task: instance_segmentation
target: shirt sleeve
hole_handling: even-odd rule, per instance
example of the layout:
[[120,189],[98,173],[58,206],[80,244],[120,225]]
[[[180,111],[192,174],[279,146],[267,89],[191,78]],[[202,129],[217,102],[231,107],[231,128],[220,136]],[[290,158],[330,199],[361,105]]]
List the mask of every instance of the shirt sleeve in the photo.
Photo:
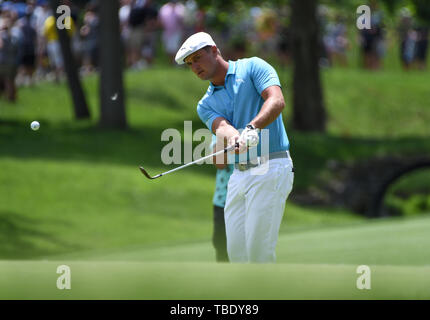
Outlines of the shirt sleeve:
[[251,77],[253,81],[255,87],[260,95],[267,88],[274,85],[281,87],[280,83],[279,78],[276,71],[272,66],[262,59],[257,57],[254,57],[250,59],[251,61]]
[[208,128],[212,133],[212,125],[214,120],[219,117],[224,117],[218,113],[208,105],[205,102],[203,98],[198,104],[197,108],[197,112],[199,116],[202,121]]

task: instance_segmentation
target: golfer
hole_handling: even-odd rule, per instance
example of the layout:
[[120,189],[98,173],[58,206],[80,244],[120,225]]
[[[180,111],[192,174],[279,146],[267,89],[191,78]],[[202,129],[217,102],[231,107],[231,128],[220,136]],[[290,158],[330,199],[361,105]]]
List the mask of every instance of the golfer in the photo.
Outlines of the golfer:
[[[225,141],[229,146],[239,142],[233,155],[235,168],[229,180],[225,208],[225,218],[228,254],[230,262],[237,263],[257,262],[264,263],[276,261],[275,249],[286,200],[292,189],[294,177],[292,160],[289,153],[289,142],[282,119],[281,113],[285,104],[278,75],[272,66],[260,58],[255,57],[233,61],[225,61],[215,43],[209,34],[200,32],[189,37],[177,52],[175,59],[178,64],[185,64],[201,79],[210,81],[207,91],[198,104],[197,111],[200,118],[217,137],[217,144],[221,149]],[[251,149],[256,147],[255,157],[251,158]],[[263,128],[267,139],[262,139]],[[261,154],[263,149],[269,151]]]

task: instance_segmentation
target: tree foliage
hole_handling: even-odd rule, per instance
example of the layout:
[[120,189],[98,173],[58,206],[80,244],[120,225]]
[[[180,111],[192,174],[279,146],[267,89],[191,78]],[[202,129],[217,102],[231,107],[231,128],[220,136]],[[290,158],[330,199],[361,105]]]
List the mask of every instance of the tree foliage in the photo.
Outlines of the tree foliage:
[[417,17],[422,22],[428,25],[430,25],[430,2],[427,0],[411,0],[415,8]]

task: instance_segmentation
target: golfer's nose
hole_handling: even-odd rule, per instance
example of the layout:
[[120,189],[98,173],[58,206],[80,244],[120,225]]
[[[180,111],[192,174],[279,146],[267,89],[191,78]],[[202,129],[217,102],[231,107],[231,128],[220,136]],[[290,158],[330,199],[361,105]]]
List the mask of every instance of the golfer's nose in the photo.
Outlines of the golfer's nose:
[[194,63],[193,62],[192,67],[193,72],[197,74],[200,70],[201,72],[200,66],[198,64]]

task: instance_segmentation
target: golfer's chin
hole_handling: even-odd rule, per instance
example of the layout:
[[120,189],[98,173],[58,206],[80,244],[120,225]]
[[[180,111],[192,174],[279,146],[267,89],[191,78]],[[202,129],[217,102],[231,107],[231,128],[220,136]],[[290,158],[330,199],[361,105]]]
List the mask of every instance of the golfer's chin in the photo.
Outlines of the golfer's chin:
[[206,72],[204,71],[201,72],[196,75],[201,79],[203,80],[207,80],[211,77],[208,77]]

